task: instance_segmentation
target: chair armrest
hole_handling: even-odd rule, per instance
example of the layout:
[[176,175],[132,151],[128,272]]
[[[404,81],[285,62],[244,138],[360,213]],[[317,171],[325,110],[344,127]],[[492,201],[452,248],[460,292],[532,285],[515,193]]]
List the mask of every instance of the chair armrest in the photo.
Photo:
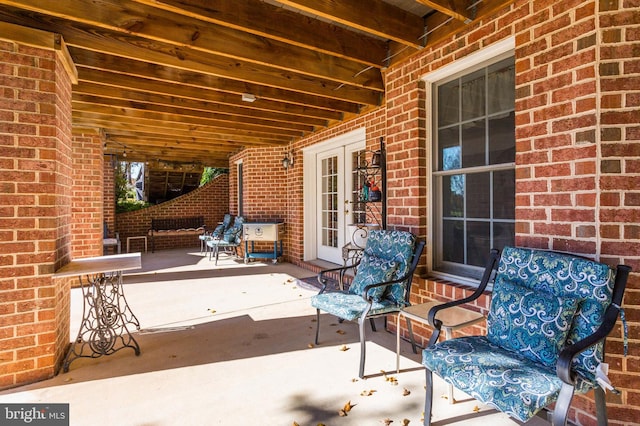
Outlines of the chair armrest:
[[621,309],[622,300],[628,276],[631,270],[630,266],[622,265],[618,265],[612,297],[612,301],[605,311],[603,322],[594,333],[581,340],[563,348],[559,355],[556,365],[556,374],[562,381],[573,386],[575,378],[571,370],[572,360],[580,353],[605,339],[614,327]]
[[[324,275],[331,273],[339,273],[339,277],[344,277],[346,271],[356,268],[359,265],[360,261],[359,261],[352,265],[334,268],[328,269],[323,270],[318,273],[317,278],[318,282],[322,285],[320,292],[317,294],[322,294],[326,289],[328,278]],[[342,282],[338,284],[343,284]]]
[[605,312],[605,319],[598,329],[592,334],[581,340],[562,349],[559,355],[556,365],[556,375],[564,382],[571,385],[575,384],[575,374],[572,373],[571,369],[573,358],[585,350],[597,344],[606,338],[615,325],[620,309],[616,306],[610,305]]
[[427,319],[430,326],[439,331],[442,325],[441,321],[435,318],[436,314],[440,311],[448,308],[465,304],[475,300],[480,297],[485,290],[488,284],[494,269],[497,267],[500,257],[498,249],[492,249],[483,274],[480,284],[473,294],[465,298],[448,302],[432,307],[429,312]]

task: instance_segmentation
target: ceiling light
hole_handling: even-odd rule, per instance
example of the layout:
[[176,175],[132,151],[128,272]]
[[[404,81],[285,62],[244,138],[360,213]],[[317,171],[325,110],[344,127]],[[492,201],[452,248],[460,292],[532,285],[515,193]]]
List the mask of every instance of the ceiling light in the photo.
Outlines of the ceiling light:
[[247,102],[254,102],[256,99],[255,95],[248,93],[243,93],[242,96],[242,101]]

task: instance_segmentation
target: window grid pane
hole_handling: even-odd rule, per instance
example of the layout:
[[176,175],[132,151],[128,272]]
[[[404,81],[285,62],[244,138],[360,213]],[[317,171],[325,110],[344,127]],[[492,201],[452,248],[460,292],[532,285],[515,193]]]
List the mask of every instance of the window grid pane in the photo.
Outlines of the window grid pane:
[[433,151],[437,153],[434,176],[436,189],[435,200],[440,202],[434,254],[434,270],[479,278],[491,248],[500,248],[514,243],[515,235],[515,122],[514,117],[515,81],[514,58],[508,58],[437,86],[434,110],[438,113]]
[[322,189],[321,199],[322,203],[322,227],[321,231],[322,239],[322,245],[330,247],[337,247],[338,243],[338,201],[337,184],[338,182],[337,157],[331,157],[322,160],[322,173],[321,177]]

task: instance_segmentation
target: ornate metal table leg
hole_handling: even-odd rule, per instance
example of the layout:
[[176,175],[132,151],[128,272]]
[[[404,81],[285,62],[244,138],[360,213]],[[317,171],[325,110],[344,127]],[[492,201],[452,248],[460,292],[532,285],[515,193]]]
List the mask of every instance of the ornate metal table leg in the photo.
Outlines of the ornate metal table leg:
[[139,345],[130,332],[128,326],[134,326],[137,330],[141,329],[139,321],[130,308],[123,293],[121,272],[113,272],[86,276],[86,283],[81,281],[83,296],[83,311],[82,320],[77,337],[71,346],[63,364],[63,371],[68,372],[70,363],[76,359],[82,357],[96,358],[105,355],[110,355],[121,349],[128,347],[133,348],[136,355],[141,354]]

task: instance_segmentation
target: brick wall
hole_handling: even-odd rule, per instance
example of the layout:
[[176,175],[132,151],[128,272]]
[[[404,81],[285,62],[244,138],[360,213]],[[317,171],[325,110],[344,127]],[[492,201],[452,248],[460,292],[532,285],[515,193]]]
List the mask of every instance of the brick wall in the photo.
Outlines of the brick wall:
[[11,24],[0,23],[0,153],[0,290],[0,389],[39,380],[52,376],[61,361],[69,341],[69,281],[65,279],[54,279],[52,273],[70,259],[72,149],[71,138],[71,90],[72,76],[67,72],[69,65],[60,54],[59,41],[54,35],[34,30],[26,39],[29,44],[36,39],[41,46],[1,40],[4,35],[17,33]]
[[[229,212],[229,177],[226,173],[218,176],[211,182],[189,193],[164,203],[136,211],[117,214],[115,230],[119,232],[123,251],[126,251],[126,238],[130,236],[141,236],[146,235],[151,226],[151,218],[176,218],[183,217],[204,216],[207,229],[212,230],[223,218],[225,213]],[[155,250],[183,247],[199,247],[200,242],[196,235],[187,236],[161,237],[155,238]],[[131,245],[131,251],[144,251],[142,240],[132,240]]]
[[[267,148],[254,148],[245,150],[231,158],[230,164],[232,164],[230,178],[231,210],[234,214],[238,214],[238,206],[237,163],[242,161],[243,169],[243,215],[246,222],[277,221],[286,221],[285,230],[289,233],[290,225],[287,217],[293,206],[289,204],[293,201],[288,191],[288,185],[285,183],[289,174],[294,174],[297,165],[294,158],[294,167],[287,170],[282,167],[282,160],[287,152],[287,147],[271,147]],[[273,250],[273,243],[254,242],[255,251]],[[289,253],[288,236],[283,243],[283,250],[285,254]]]
[[103,171],[103,138],[99,131],[88,129],[73,129],[73,179],[72,216],[71,236],[72,258],[77,258],[97,256],[102,255],[103,222],[103,206],[104,202],[103,189],[104,182]]

